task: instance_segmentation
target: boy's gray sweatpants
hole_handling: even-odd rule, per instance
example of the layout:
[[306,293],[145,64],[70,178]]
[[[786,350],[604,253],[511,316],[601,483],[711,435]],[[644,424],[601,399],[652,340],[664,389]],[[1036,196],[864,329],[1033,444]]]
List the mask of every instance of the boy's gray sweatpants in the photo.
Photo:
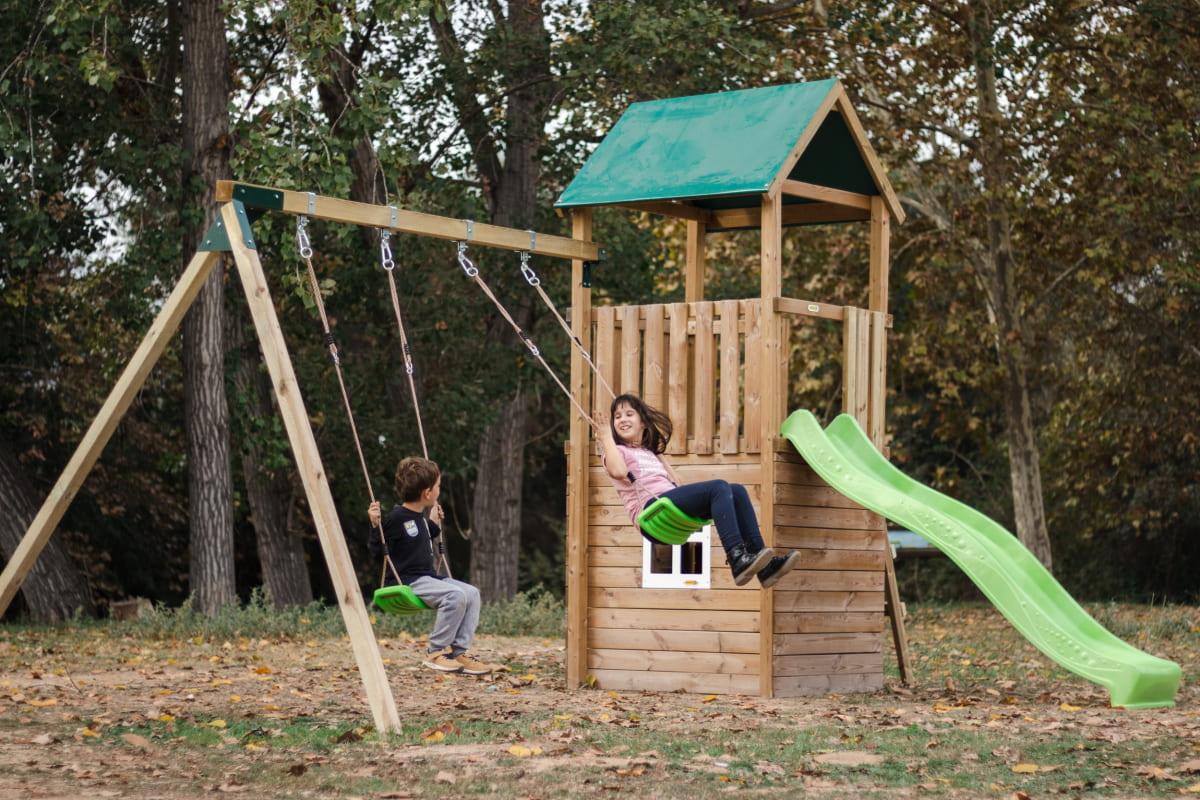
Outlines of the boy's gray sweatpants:
[[481,602],[479,590],[470,584],[453,579],[442,579],[430,577],[421,577],[409,582],[413,592],[429,606],[437,610],[436,620],[429,639],[428,652],[436,652],[451,647],[451,657],[456,657],[470,649],[479,618]]

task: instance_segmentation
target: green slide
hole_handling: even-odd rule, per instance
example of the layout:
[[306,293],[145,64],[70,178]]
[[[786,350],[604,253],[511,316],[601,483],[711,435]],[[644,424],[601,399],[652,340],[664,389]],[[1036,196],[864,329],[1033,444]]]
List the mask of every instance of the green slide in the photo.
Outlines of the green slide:
[[909,478],[882,457],[851,415],[840,415],[824,431],[812,413],[800,409],[789,416],[780,429],[820,477],[839,492],[863,506],[924,536],[957,564],[1019,632],[1051,659],[1077,675],[1108,688],[1112,706],[1146,708],[1173,706],[1182,671],[1177,664],[1140,651],[1110,633],[1086,613],[1020,541],[999,524],[971,508]]

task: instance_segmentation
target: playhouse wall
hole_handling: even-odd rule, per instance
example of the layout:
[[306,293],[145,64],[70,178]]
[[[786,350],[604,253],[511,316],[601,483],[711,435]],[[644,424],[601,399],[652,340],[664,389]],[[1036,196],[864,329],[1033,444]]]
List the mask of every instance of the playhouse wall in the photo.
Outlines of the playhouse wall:
[[801,568],[782,579],[774,589],[773,682],[775,696],[789,696],[875,690],[883,686],[884,579],[887,538],[884,519],[843,497],[820,479],[794,451],[776,451],[776,547],[799,549],[802,555]]
[[[592,456],[589,475],[588,532],[588,560],[587,671],[601,688],[715,693],[757,694],[759,690],[760,596],[756,582],[741,588],[734,585],[719,539],[713,533],[711,589],[641,589],[643,538],[631,525],[624,508],[598,460]],[[698,463],[695,456],[666,456],[685,482],[719,477],[745,484],[756,505],[761,483],[758,455],[730,455]]]

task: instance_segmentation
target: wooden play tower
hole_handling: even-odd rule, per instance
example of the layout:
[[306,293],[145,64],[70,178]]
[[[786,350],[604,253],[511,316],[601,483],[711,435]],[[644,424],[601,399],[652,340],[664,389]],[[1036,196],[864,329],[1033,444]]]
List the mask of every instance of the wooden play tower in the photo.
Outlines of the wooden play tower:
[[[721,478],[748,486],[768,545],[802,550],[802,565],[771,590],[734,586],[714,530],[683,546],[649,545],[632,526],[598,459],[587,422],[573,418],[568,445],[567,685],[595,682],[599,687],[782,696],[879,689],[883,682],[883,636],[890,616],[903,670],[906,666],[902,615],[895,588],[884,520],[828,488],[777,433],[788,409],[790,326],[803,316],[841,324],[843,332],[843,404],[882,449],[884,442],[889,225],[904,213],[844,91],[836,79],[634,104],[627,110],[556,203],[571,212],[574,238],[590,242],[594,207],[613,206],[681,218],[688,224],[684,303],[593,307],[582,260],[573,262],[572,326],[614,390],[636,392],[670,415],[675,431],[667,457],[684,481]],[[781,243],[784,226],[865,222],[870,240],[868,309],[782,296]],[[707,236],[748,229],[761,231],[761,283],[757,298],[705,300],[705,244]],[[578,352],[571,363],[571,389],[583,404],[607,418],[609,401]]]

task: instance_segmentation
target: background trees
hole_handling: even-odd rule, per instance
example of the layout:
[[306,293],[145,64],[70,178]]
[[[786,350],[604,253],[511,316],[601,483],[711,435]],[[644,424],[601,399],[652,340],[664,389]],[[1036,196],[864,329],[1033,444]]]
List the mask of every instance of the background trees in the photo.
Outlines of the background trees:
[[[38,501],[63,465],[201,230],[201,194],[228,156],[230,173],[249,180],[545,230],[565,230],[551,202],[625,106],[635,100],[839,75],[852,94],[911,215],[894,233],[891,447],[906,469],[1004,521],[1083,595],[1196,593],[1199,474],[1197,243],[1197,33],[1193,10],[1170,3],[765,3],[381,2],[362,6],[312,2],[226,3],[200,27],[224,26],[227,55],[182,47],[205,4],[64,0],[1,5],[12,24],[0,35],[0,341],[0,455]],[[281,605],[326,592],[324,567],[312,557],[310,526],[236,291],[230,292],[208,327],[207,378],[180,369],[180,348],[167,355],[56,534],[58,586],[90,586],[67,605],[140,594],[175,603],[192,593],[208,608],[195,539],[204,530],[227,532],[215,603],[265,583]],[[474,533],[470,546],[451,533],[452,563],[498,597],[538,583],[561,586],[565,406],[454,268],[449,245],[397,236],[393,242],[433,455],[443,466],[451,527]],[[373,232],[313,225],[318,266],[337,327],[377,494],[390,500],[390,472],[401,455],[419,450]],[[364,583],[373,574],[357,535],[366,499],[305,287],[295,278],[292,222],[267,218],[256,224],[261,248]],[[595,233],[610,252],[595,287],[596,302],[680,298],[681,226],[637,215],[602,214]],[[794,295],[858,304],[865,302],[865,236],[855,228],[790,231],[786,241],[787,279]],[[835,332],[799,327],[792,348],[806,368],[793,385],[793,402],[825,411],[837,407]],[[531,301],[508,254],[479,253],[480,265],[555,364],[567,365],[567,347]],[[712,297],[744,295],[754,283],[756,243],[737,236],[711,241]],[[185,386],[228,395],[229,432],[202,450],[186,448]],[[536,263],[551,296],[567,302],[566,270]],[[213,490],[214,511],[196,511],[187,476]],[[25,513],[15,489],[0,493],[0,512],[11,522]],[[208,85],[207,134],[185,108]],[[28,593],[28,608],[47,617],[69,613]],[[233,459],[227,489],[203,476]]]

